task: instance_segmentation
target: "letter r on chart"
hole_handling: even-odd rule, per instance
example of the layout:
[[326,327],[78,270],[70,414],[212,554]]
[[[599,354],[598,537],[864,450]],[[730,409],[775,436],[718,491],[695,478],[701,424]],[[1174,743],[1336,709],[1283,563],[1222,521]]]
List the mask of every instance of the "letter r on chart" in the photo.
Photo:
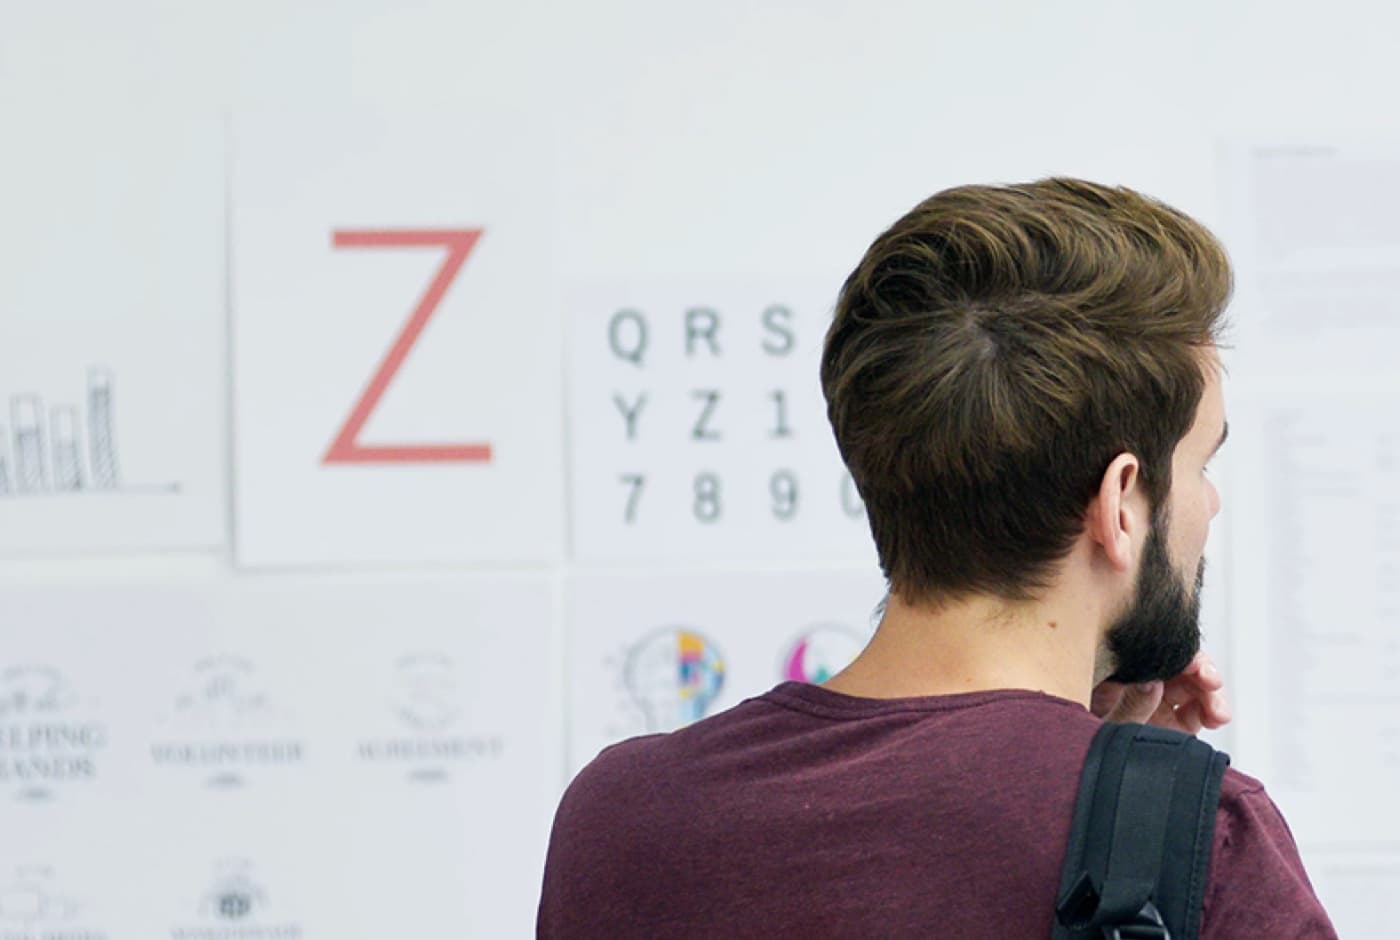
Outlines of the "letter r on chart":
[[333,247],[338,248],[413,248],[434,247],[446,249],[446,257],[342,426],[322,460],[322,464],[356,463],[488,462],[493,458],[490,443],[363,445],[358,439],[362,429],[415,344],[482,233],[481,229],[455,230],[338,230],[333,232]]

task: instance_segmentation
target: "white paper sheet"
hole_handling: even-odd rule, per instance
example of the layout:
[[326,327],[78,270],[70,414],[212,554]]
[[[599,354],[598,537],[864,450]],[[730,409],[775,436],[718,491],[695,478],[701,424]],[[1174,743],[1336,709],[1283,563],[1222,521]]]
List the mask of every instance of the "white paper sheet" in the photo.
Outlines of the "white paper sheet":
[[[182,930],[280,925],[308,936],[523,936],[531,930],[548,832],[563,773],[556,589],[551,577],[498,575],[466,578],[282,579],[258,582],[75,584],[0,589],[0,805],[7,837],[0,841],[0,904],[10,889],[15,909],[38,894],[71,900],[72,915],[31,916],[33,929],[104,929],[112,936],[160,937]],[[250,905],[247,916],[232,916],[219,905]],[[354,903],[346,904],[345,885],[357,885]]]
[[[1284,811],[1309,863],[1329,852],[1365,851],[1400,860],[1400,815],[1393,812],[1394,793],[1400,789],[1400,457],[1400,384],[1394,371],[1400,328],[1400,238],[1391,224],[1400,199],[1400,148],[1393,144],[1320,141],[1243,143],[1225,148],[1223,165],[1231,216],[1224,234],[1237,264],[1236,341],[1230,446],[1234,466],[1231,592],[1241,769],[1260,777]],[[1343,866],[1326,878],[1340,926],[1366,914],[1350,900],[1367,878]]]
[[561,330],[552,292],[549,138],[524,122],[477,113],[387,117],[370,113],[240,114],[234,122],[234,272],[238,560],[248,566],[423,562],[518,562],[554,560],[561,552],[564,526],[559,351]]
[[1222,177],[1228,221],[1222,232],[1236,266],[1237,292],[1232,310],[1241,364],[1248,370],[1305,372],[1322,376],[1351,374],[1358,371],[1389,372],[1394,362],[1393,342],[1400,333],[1400,233],[1392,224],[1400,205],[1400,190],[1393,183],[1400,164],[1400,144],[1352,141],[1320,142],[1281,141],[1253,143],[1233,142],[1222,146]]
[[10,100],[0,107],[6,142],[0,149],[0,425],[0,554],[109,551],[216,547],[226,538],[226,375],[224,368],[224,133],[218,111],[190,112],[156,107],[137,113],[67,110],[60,119],[47,109],[25,110]]
[[1239,488],[1235,532],[1234,625],[1239,637],[1236,660],[1243,675],[1239,728],[1244,770],[1260,776],[1283,807],[1301,844],[1400,843],[1400,816],[1382,811],[1400,785],[1400,542],[1396,536],[1400,510],[1400,395],[1373,385],[1368,392],[1312,384],[1242,402],[1231,445],[1248,484]]
[[577,574],[571,579],[568,597],[569,762],[573,772],[589,762],[602,747],[633,735],[669,731],[718,712],[789,679],[820,682],[844,668],[874,632],[876,607],[884,596],[883,578],[876,569],[747,574],[715,572],[636,574]]
[[581,561],[649,560],[662,562],[704,560],[875,561],[863,505],[837,454],[818,380],[820,351],[839,284],[778,278],[770,280],[717,279],[579,285],[567,296],[571,377],[569,402],[574,555]]
[[1394,914],[1386,900],[1400,890],[1400,853],[1393,850],[1388,853],[1313,854],[1309,859],[1309,871],[1318,895],[1331,917],[1340,938],[1380,938],[1392,936],[1395,932]]

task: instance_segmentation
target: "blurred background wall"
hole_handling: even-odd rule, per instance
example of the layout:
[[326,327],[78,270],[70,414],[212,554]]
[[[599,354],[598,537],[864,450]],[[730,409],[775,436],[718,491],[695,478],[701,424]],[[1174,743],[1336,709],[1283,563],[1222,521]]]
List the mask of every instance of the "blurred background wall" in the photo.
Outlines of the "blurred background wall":
[[919,199],[945,186],[1066,174],[1133,186],[1190,212],[1221,233],[1239,268],[1227,391],[1232,440],[1217,464],[1225,505],[1208,549],[1207,646],[1226,672],[1238,717],[1216,740],[1280,801],[1343,936],[1387,935],[1378,899],[1400,886],[1400,821],[1385,808],[1399,784],[1400,391],[1393,374],[1400,335],[1395,14],[1376,4],[1204,3],[393,3],[0,3],[0,934],[6,937],[516,937],[530,934],[550,816],[566,779],[610,740],[691,722],[787,678],[819,682],[858,650],[882,593],[862,515],[829,439],[814,373],[821,335],[839,284],[875,234]]

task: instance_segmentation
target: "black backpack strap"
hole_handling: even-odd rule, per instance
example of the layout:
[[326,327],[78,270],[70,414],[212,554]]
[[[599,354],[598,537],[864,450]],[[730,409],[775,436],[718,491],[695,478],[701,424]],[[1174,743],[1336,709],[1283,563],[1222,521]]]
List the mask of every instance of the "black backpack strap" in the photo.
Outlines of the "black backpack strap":
[[1196,940],[1213,842],[1215,814],[1228,757],[1189,735],[1152,726],[1105,722],[1096,734],[1085,761],[1061,878],[1054,940]]
[[1230,762],[1229,756],[1192,736],[1186,736],[1167,823],[1166,856],[1158,879],[1158,906],[1169,925],[1180,925],[1179,932],[1172,933],[1175,940],[1198,940],[1203,906],[1214,842],[1215,825],[1223,779]]

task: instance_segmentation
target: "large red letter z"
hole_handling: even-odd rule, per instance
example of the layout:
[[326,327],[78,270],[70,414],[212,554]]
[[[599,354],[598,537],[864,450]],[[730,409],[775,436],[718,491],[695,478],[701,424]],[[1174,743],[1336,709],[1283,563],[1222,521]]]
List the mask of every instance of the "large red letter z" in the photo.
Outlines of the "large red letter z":
[[447,249],[447,255],[428,288],[352,410],[323,459],[323,465],[343,463],[468,462],[490,462],[492,455],[490,443],[386,445],[372,446],[360,444],[357,437],[416,342],[482,233],[480,229],[462,230],[350,230],[333,232],[334,248],[368,248],[441,247]]

